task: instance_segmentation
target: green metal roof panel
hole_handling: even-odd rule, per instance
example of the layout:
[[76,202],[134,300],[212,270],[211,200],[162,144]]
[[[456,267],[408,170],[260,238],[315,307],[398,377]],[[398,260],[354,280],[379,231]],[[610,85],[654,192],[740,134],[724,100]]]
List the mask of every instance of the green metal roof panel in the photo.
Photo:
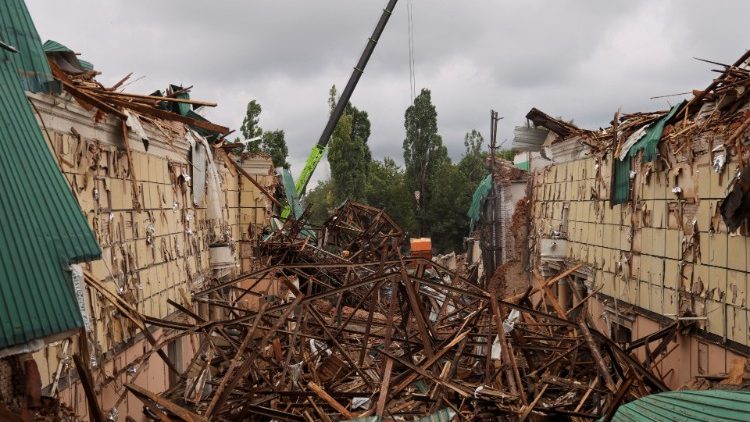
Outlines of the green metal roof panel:
[[704,390],[702,391],[673,391],[650,395],[621,406],[617,411],[612,420],[618,422],[675,421],[694,421],[699,422],[708,421],[750,421],[750,392],[738,391]]
[[44,53],[53,52],[74,52],[64,45],[60,43],[53,40],[47,40],[42,46]]
[[626,157],[624,161],[621,161],[615,157],[614,173],[614,183],[611,200],[613,205],[625,203],[629,201],[630,193],[630,183],[631,161],[631,157]]
[[78,61],[82,68],[86,70],[90,71],[94,70],[94,66],[91,62],[85,61],[87,60],[78,59]]
[[0,4],[0,39],[16,48],[19,53],[10,58],[17,76],[20,76],[22,85],[25,90],[35,92],[49,91],[50,83],[54,81],[46,56],[42,48],[39,36],[26,6],[24,0],[2,0]]
[[82,326],[81,316],[74,296],[69,269],[71,263],[91,260],[100,257],[101,252],[90,228],[66,181],[53,158],[35,118],[16,69],[17,61],[10,56],[22,54],[0,50],[0,161],[0,220],[4,226],[0,233],[0,331],[0,348],[25,343],[31,340],[70,330]]
[[529,161],[525,161],[523,162],[522,162],[515,164],[516,167],[522,170],[529,171],[530,169],[530,163]]
[[672,107],[670,111],[663,117],[658,120],[653,126],[649,127],[645,135],[635,144],[631,147],[628,155],[633,158],[639,150],[644,150],[643,161],[650,162],[655,160],[658,153],[657,149],[666,123],[688,102],[684,100],[682,102]]
[[61,54],[67,57],[71,60],[75,62],[75,64],[79,65],[81,69],[88,71],[94,70],[93,64],[87,61],[81,59],[77,56],[75,52],[66,46],[56,41],[52,40],[48,40],[42,46],[43,50],[46,54],[57,53]]

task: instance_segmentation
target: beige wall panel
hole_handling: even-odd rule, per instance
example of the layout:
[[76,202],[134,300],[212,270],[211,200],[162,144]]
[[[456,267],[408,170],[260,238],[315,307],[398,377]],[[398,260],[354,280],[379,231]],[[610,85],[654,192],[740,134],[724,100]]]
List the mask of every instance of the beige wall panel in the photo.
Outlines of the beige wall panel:
[[747,313],[746,309],[737,306],[727,305],[727,338],[730,340],[735,341],[746,346],[748,343],[748,338]]
[[732,305],[744,308],[747,306],[747,274],[743,271],[727,270],[727,279],[726,302]]
[[[663,301],[662,310],[663,314],[673,314],[671,315],[679,314],[679,292],[673,289],[665,288],[663,290]],[[673,316],[669,318],[674,318]]]
[[664,280],[664,259],[659,257],[642,256],[642,271],[644,268],[647,272],[644,279],[644,273],[641,271],[641,280],[648,280],[650,284],[663,286]]
[[647,181],[642,179],[641,195],[641,199],[646,200],[654,200],[654,186],[655,184],[653,176]]
[[613,297],[617,297],[617,289],[615,283],[615,278],[613,273],[607,272],[601,272],[598,280],[598,285],[602,285],[602,292],[607,295]]
[[671,259],[681,259],[681,250],[682,246],[681,241],[681,230],[674,230],[668,229],[664,230],[665,234],[665,256]]
[[622,299],[631,304],[637,305],[638,301],[638,289],[639,281],[633,280],[626,280],[622,276],[618,282],[618,286],[621,290]]
[[651,284],[649,287],[649,292],[650,310],[659,314],[664,314],[664,289],[662,285],[657,285]]
[[612,249],[608,248],[601,248],[601,263],[600,263],[602,270],[612,272],[614,271],[614,267],[612,263],[613,262],[612,255]]
[[631,240],[629,237],[629,231],[628,227],[622,226],[617,226],[620,227],[619,235],[620,241],[619,249],[623,251],[631,251]]
[[748,239],[746,236],[738,235],[732,236],[728,236],[727,257],[727,268],[739,271],[746,271],[747,267],[747,253]]
[[708,297],[710,299],[723,302],[726,302],[727,283],[728,273],[726,269],[717,267],[709,267]]
[[[709,248],[710,252],[709,257],[709,263],[714,266],[727,267],[727,258],[728,236],[726,233],[715,233],[709,237]],[[701,249],[702,255],[703,253],[703,249]]]
[[664,286],[671,289],[677,290],[680,285],[679,261],[670,259],[664,259]]
[[[651,197],[656,200],[662,200],[668,198],[667,193],[667,187],[665,183],[664,176],[659,173],[652,173],[650,177],[649,185],[652,190]],[[671,191],[669,194],[672,195]]]
[[592,236],[590,244],[595,247],[600,250],[603,242],[604,229],[602,224],[597,224],[595,223],[591,225],[592,232]]
[[693,272],[693,279],[692,281],[694,288],[691,289],[696,293],[705,294],[705,292],[708,288],[709,284],[709,266],[699,263],[694,265]]
[[710,197],[713,199],[720,199],[724,198],[726,194],[726,190],[728,183],[727,179],[729,179],[725,173],[719,174],[713,171],[709,171],[710,176],[709,179]]
[[568,164],[568,180],[575,181],[580,180],[580,160],[576,160],[569,163]]
[[638,283],[638,301],[636,305],[648,310],[652,310],[650,300],[651,302],[651,297],[650,284],[642,281]]
[[660,256],[666,256],[666,230],[660,229],[652,229],[653,255]]
[[654,238],[657,232],[654,228],[645,227],[640,230],[640,251],[642,254],[653,255],[657,254],[656,244]]
[[706,311],[708,319],[707,330],[712,333],[723,337],[725,334],[726,323],[725,317],[726,305],[722,302],[711,300],[706,300]]
[[602,246],[606,248],[613,249],[615,248],[614,239],[612,234],[615,229],[615,226],[610,224],[602,224]]
[[697,187],[698,185],[697,195],[698,193],[699,198],[704,198],[706,199],[711,198],[710,191],[711,182],[710,177],[711,167],[707,164],[700,164],[696,166],[696,176],[698,180]]

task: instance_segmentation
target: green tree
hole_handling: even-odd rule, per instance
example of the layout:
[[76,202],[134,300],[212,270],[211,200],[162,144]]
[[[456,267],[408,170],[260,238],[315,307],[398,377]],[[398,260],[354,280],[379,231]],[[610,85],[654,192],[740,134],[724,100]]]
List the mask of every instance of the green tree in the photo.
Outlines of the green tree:
[[[248,104],[246,108],[246,115],[241,126],[241,133],[246,140],[260,137],[263,133],[262,129],[259,125],[259,118],[262,111],[262,107],[257,101],[253,99]],[[247,148],[249,152],[260,152],[260,139],[257,139],[248,143]]]
[[366,111],[357,108],[350,103],[348,103],[344,114],[352,116],[351,135],[352,139],[356,139],[364,143],[365,151],[365,160],[368,164],[372,159],[371,153],[368,142],[371,132],[371,125],[368,114]]
[[438,187],[445,188],[436,183],[436,175],[440,173],[445,165],[450,165],[450,161],[447,151],[438,132],[436,107],[432,104],[430,90],[422,89],[420,93],[415,99],[413,104],[408,107],[405,113],[405,126],[406,136],[403,145],[406,179],[411,192],[419,195],[416,213],[417,229],[420,235],[424,235],[431,222],[428,218],[432,205],[431,200],[434,192]]
[[464,155],[458,165],[460,171],[466,178],[467,182],[475,188],[478,183],[487,175],[487,169],[485,163],[487,155],[482,149],[484,138],[478,130],[473,130],[465,135],[464,144],[466,149]]
[[289,168],[289,163],[285,160],[288,156],[288,148],[285,139],[285,132],[282,130],[276,130],[270,131],[263,132],[260,142],[260,150],[271,155],[274,167],[280,167]]
[[378,208],[383,208],[406,232],[414,229],[415,220],[412,197],[410,190],[406,183],[404,171],[390,158],[386,157],[381,161],[372,161],[369,166],[368,181],[365,194],[367,203]]
[[322,225],[329,217],[331,212],[335,206],[333,198],[332,183],[330,179],[323,181],[319,181],[315,187],[306,194],[303,201],[305,205],[310,205],[310,211],[311,213],[308,221],[315,225]]
[[435,175],[433,183],[440,188],[434,190],[431,200],[431,207],[427,209],[425,219],[429,222],[430,234],[434,249],[441,253],[453,251],[461,251],[463,247],[463,239],[468,233],[469,228],[466,213],[469,207],[473,190],[468,189],[469,185],[466,177],[461,171],[458,165],[449,164],[441,166]]
[[255,153],[262,152],[270,154],[275,167],[280,167],[289,168],[289,164],[286,160],[288,156],[288,148],[285,139],[285,134],[283,130],[264,131],[259,124],[262,107],[254,98],[248,104],[246,108],[246,115],[240,128],[243,136],[247,140],[252,140],[246,145],[245,152]]
[[[331,170],[332,187],[335,202],[340,203],[347,199],[359,201],[364,200],[367,179],[368,165],[372,157],[366,142],[370,135],[370,123],[366,112],[360,110],[348,103],[346,108],[337,125],[331,138],[328,149],[328,159]],[[336,104],[336,89],[334,85],[329,92],[329,106],[332,112]]]
[[504,149],[499,151],[498,150],[497,157],[498,157],[512,162],[515,156],[515,152],[511,150]]

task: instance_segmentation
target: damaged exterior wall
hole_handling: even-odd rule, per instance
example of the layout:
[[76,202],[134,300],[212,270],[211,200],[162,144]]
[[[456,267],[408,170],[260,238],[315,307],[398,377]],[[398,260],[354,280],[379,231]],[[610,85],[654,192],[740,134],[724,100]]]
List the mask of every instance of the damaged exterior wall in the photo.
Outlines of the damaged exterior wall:
[[[562,232],[556,244],[560,249],[541,258],[541,266],[554,265],[558,259],[584,262],[592,273],[587,277],[592,289],[601,288],[591,312],[606,333],[621,324],[631,331],[632,339],[640,338],[663,327],[677,315],[697,317],[684,319],[684,323],[696,322],[697,335],[678,337],[679,347],[659,364],[668,386],[677,387],[698,375],[726,373],[735,358],[748,355],[747,275],[750,250],[750,242],[746,236],[728,233],[717,210],[739,165],[731,160],[719,174],[711,169],[706,141],[693,140],[694,163],[675,160],[667,170],[663,161],[633,164],[632,202],[610,207],[610,190],[613,167],[612,152],[596,156],[574,138],[556,145],[555,164],[533,174],[533,233],[539,245],[552,238],[553,231]],[[682,191],[680,197],[672,192],[678,185]]]
[[[96,123],[91,113],[81,107],[67,95],[28,94],[36,109],[45,135],[63,173],[70,184],[102,250],[102,259],[84,265],[84,269],[112,291],[118,293],[140,312],[151,317],[169,319],[175,309],[167,303],[168,298],[183,305],[189,299],[191,290],[201,287],[211,274],[206,203],[208,196],[204,196],[200,204],[194,206],[190,146],[185,137],[186,128],[183,124],[142,118],[141,123],[149,140],[147,146],[134,131],[129,131],[138,195],[133,195],[133,184],[128,175],[128,162],[122,141],[120,122],[117,118],[106,118]],[[225,160],[230,160],[222,150],[213,148],[221,184],[221,214],[231,233],[232,266],[223,272],[229,275],[252,269],[252,244],[270,216],[270,201]],[[104,373],[115,375],[110,379],[101,380],[101,402],[105,410],[109,410],[122,390],[121,382],[130,364],[143,353],[143,337],[130,322],[96,292],[89,288],[87,298],[91,327],[90,341],[95,341],[97,350],[91,350],[92,355],[103,354]],[[35,354],[43,384],[49,389],[55,380],[63,358],[67,364],[78,343],[62,341],[51,344]],[[276,184],[270,157],[254,156],[243,160],[241,167],[263,186],[270,187]],[[168,369],[158,357],[153,357],[141,380],[151,391],[161,391],[169,387]],[[192,357],[195,345],[186,340],[169,346],[168,353],[179,369]],[[88,412],[82,388],[69,388],[60,395],[83,416]],[[119,414],[140,415],[142,404],[131,395],[119,405]],[[164,331],[160,328],[153,333],[158,338]],[[134,197],[141,206],[141,210],[136,209]],[[67,387],[63,378],[59,388]]]

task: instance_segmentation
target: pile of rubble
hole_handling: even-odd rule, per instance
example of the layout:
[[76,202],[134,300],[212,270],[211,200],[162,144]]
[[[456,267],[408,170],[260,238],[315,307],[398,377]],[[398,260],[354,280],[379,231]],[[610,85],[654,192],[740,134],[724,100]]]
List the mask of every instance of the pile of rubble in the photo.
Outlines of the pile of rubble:
[[[536,274],[536,285],[516,297],[497,297],[503,286],[482,287],[476,271],[457,272],[430,260],[403,255],[404,233],[383,210],[348,201],[319,229],[313,230],[302,220],[291,220],[256,245],[266,264],[255,271],[193,293],[190,303],[169,302],[183,317],[167,321],[141,316],[89,277],[88,282],[142,328],[147,323],[169,329],[163,339],[150,339],[154,347],[142,359],[161,352],[162,346],[182,336],[191,336],[198,346],[195,356],[172,389],[157,395],[138,386],[139,369],[133,370],[126,388],[144,402],[144,411],[161,420],[287,420],[298,421],[369,420],[486,420],[496,418],[524,420],[534,414],[554,417],[592,419],[612,414],[621,402],[669,389],[650,370],[652,362],[638,362],[631,353],[634,348],[661,341],[648,356],[656,356],[676,332],[676,327],[631,344],[626,351],[595,329],[586,309],[588,297],[578,297],[572,309],[563,310],[550,288],[578,268],[573,267],[547,280]],[[210,306],[212,318],[206,321],[195,309]]]

